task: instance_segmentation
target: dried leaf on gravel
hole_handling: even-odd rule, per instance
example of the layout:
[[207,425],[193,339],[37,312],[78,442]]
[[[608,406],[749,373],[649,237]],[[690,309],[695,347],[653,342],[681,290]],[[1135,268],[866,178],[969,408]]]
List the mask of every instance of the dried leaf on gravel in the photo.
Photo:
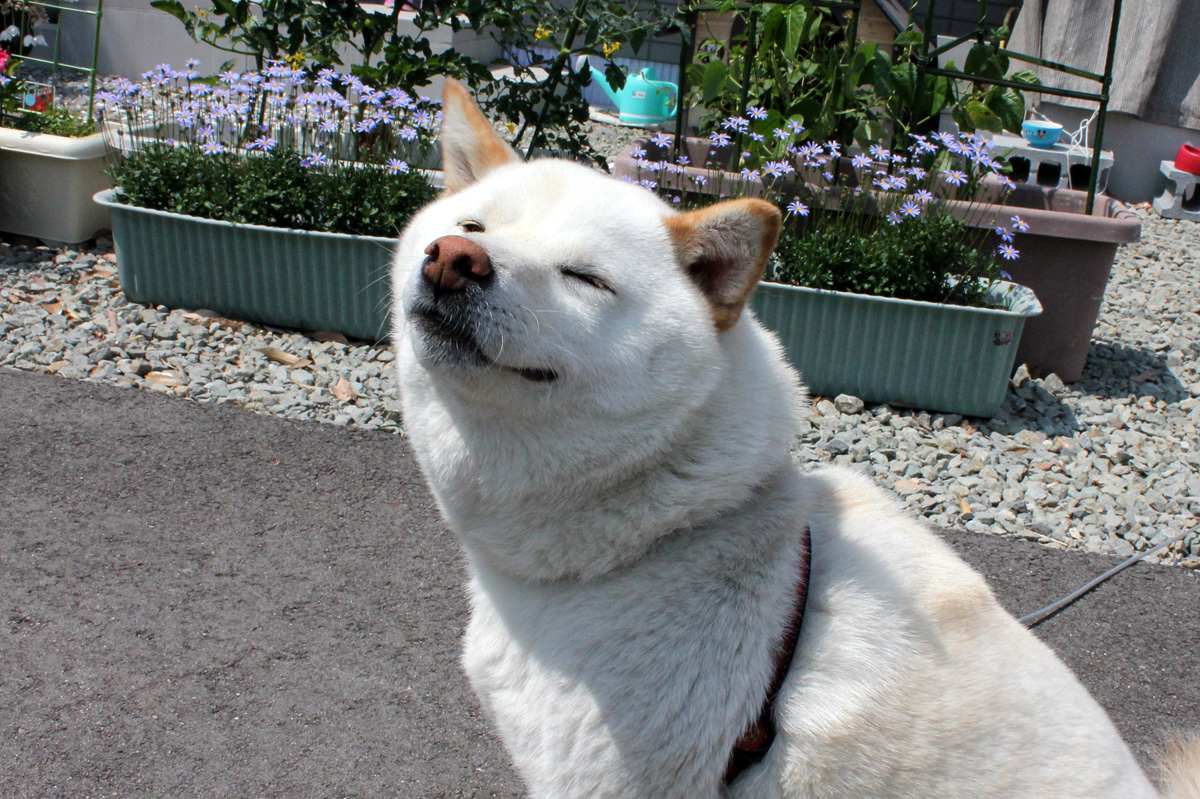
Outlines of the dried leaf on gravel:
[[973,515],[973,510],[970,505],[965,498],[960,498],[960,513],[964,515]]
[[333,342],[343,344],[348,344],[348,339],[344,334],[334,331],[317,331],[309,334],[309,338],[321,342]]
[[168,387],[175,387],[183,385],[184,381],[180,373],[172,371],[151,371],[145,375],[145,380]]
[[332,386],[331,390],[335,397],[345,402],[352,402],[357,396],[350,383],[343,378],[339,378],[337,382]]
[[311,365],[311,361],[280,349],[271,347],[258,348],[259,352],[263,354],[269,359],[273,361],[284,365],[298,368]]
[[40,307],[49,314],[54,315],[62,312],[63,308],[62,302],[58,300],[50,301],[39,303]]

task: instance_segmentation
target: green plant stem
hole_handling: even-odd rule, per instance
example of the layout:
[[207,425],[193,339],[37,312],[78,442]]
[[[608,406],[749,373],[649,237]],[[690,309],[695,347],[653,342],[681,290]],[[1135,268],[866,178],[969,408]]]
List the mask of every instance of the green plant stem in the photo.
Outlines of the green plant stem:
[[528,146],[524,158],[528,159],[542,136],[545,120],[552,104],[552,99],[561,79],[562,71],[566,67],[580,25],[588,4],[588,0],[577,0],[572,13],[572,19],[567,31],[562,48],[552,65],[552,72],[547,78],[546,87],[544,91],[544,101]]

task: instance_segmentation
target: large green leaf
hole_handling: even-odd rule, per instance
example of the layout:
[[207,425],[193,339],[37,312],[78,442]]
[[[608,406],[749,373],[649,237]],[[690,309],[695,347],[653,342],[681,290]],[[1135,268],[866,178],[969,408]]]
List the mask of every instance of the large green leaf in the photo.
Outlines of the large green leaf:
[[969,116],[974,127],[978,129],[982,129],[997,133],[1003,131],[1003,125],[999,117],[985,104],[977,100],[970,100],[965,104],[966,111]]
[[988,108],[994,112],[999,119],[1004,129],[1016,132],[1020,131],[1025,112],[1025,102],[1020,93],[1012,90],[997,91],[987,99],[986,104]]
[[903,104],[910,107],[914,104],[917,79],[918,78],[916,65],[911,62],[902,62],[894,66],[891,71],[894,83],[894,91],[897,99]]
[[150,3],[152,7],[170,14],[186,24],[189,19],[188,13],[183,6],[178,0],[154,0]]
[[708,103],[720,96],[724,89],[728,74],[728,69],[725,63],[719,60],[713,60],[705,68],[702,80],[702,94],[703,102]]

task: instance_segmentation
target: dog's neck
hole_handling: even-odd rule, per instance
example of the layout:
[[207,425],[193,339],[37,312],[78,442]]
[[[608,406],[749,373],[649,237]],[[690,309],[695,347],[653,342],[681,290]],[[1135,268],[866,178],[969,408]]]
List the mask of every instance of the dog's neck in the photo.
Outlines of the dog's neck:
[[[795,374],[783,364],[771,341],[751,319],[722,335],[726,364],[711,391],[689,412],[648,418],[534,418],[518,415],[496,416],[494,410],[464,401],[415,364],[402,362],[410,436],[444,514],[472,558],[517,579],[544,581],[591,578],[641,558],[657,540],[676,531],[699,526],[752,503],[756,492],[786,469],[794,469],[789,452],[801,397]],[[776,368],[747,368],[765,359]],[[774,407],[764,407],[765,398],[776,398]]]

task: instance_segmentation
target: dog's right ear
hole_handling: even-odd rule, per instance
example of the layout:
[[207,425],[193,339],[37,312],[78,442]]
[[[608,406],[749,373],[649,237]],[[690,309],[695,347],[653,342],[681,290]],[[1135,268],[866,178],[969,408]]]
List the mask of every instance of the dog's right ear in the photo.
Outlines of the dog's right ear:
[[456,80],[447,79],[444,87],[443,104],[443,118],[440,137],[442,148],[446,188],[452,192],[460,190],[474,183],[494,168],[520,160],[519,156],[496,132],[463,85]]

